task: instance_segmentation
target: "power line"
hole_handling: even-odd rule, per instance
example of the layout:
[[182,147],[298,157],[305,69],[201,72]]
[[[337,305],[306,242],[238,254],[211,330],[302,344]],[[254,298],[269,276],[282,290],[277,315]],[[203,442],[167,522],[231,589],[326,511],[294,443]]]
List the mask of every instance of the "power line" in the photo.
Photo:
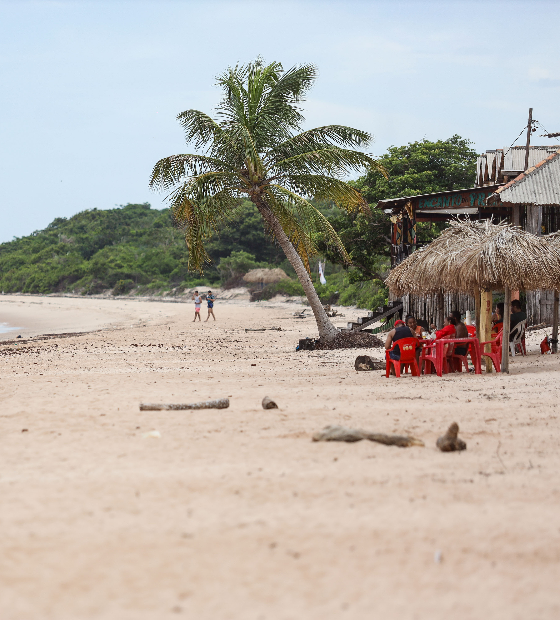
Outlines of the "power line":
[[517,137],[504,154],[504,157],[508,153],[517,141],[525,131],[527,128],[527,124],[521,131]]

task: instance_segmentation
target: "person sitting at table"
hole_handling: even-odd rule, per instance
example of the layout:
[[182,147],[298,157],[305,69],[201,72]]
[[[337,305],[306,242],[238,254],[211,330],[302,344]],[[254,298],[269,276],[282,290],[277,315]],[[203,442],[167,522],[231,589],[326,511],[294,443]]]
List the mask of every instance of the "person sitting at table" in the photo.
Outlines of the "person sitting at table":
[[[435,339],[450,338],[454,338],[456,333],[455,325],[457,321],[455,317],[450,315],[444,318],[444,326],[441,330],[436,330],[435,335],[436,333]],[[431,328],[434,329],[437,327],[432,323]]]
[[422,338],[425,330],[422,326],[418,325],[416,318],[409,314],[406,318],[406,324],[411,330],[417,338]]
[[400,350],[397,344],[391,352],[390,350],[393,344],[399,340],[406,338],[413,338],[415,335],[409,327],[405,325],[404,321],[398,319],[394,324],[394,328],[388,332],[385,344],[385,349],[389,351],[389,357],[396,361],[400,360]]
[[498,303],[492,316],[492,323],[493,325],[491,333],[491,337],[493,338],[498,335],[503,328],[504,303]]
[[522,321],[527,319],[527,315],[522,310],[521,302],[518,300],[512,300],[511,303],[510,329],[510,340],[512,340],[512,332],[517,324]]
[[[469,338],[469,334],[465,324],[462,321],[462,317],[459,311],[456,310],[451,312],[451,315],[456,319],[455,332],[455,338]],[[463,356],[467,354],[468,348],[468,343],[467,345],[455,346],[454,353]]]
[[[454,338],[456,334],[456,330],[455,328],[456,322],[456,318],[451,315],[444,318],[444,326],[441,330],[436,330],[435,335],[435,340],[444,339]],[[447,355],[447,350],[450,345],[444,345],[444,355]],[[432,329],[435,329],[436,325],[432,325]]]

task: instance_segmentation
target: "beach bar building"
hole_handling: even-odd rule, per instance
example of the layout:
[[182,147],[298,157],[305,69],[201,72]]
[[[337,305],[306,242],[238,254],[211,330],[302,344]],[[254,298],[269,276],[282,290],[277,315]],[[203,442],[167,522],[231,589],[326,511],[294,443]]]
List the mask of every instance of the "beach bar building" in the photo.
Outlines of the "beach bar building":
[[[420,247],[417,238],[417,223],[422,222],[444,222],[454,217],[468,217],[472,220],[492,219],[511,223],[536,234],[549,234],[560,230],[560,205],[557,196],[559,189],[558,166],[560,162],[559,151],[560,146],[533,146],[529,148],[528,170],[524,171],[526,151],[525,147],[489,150],[478,157],[475,182],[472,188],[381,200],[376,206],[389,215],[391,220],[391,267],[394,267]],[[475,311],[475,299],[468,295],[442,292],[428,295],[407,295],[403,297],[403,313],[409,313],[441,326],[445,315],[454,309]],[[528,318],[531,324],[552,320],[553,293],[537,292],[527,293]]]

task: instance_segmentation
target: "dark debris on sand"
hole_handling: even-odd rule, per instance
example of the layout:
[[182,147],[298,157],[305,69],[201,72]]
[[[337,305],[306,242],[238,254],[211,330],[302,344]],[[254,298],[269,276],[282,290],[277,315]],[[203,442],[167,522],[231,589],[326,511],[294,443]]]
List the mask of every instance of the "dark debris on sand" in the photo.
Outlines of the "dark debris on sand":
[[317,350],[329,350],[351,348],[379,348],[384,346],[384,343],[376,336],[372,334],[364,332],[341,332],[335,336],[334,340],[330,341],[323,341],[320,337],[317,341],[316,339],[314,348]]

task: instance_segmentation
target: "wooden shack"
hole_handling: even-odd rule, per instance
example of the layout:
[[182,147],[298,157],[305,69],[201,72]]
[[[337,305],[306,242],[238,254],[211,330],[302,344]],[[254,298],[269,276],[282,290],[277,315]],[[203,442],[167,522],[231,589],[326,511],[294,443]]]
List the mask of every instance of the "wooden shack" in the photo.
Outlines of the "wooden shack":
[[[533,146],[529,148],[529,169],[524,173],[526,147],[513,147],[507,150],[502,149],[488,150],[477,158],[475,187],[427,194],[401,197],[379,201],[377,208],[382,209],[389,215],[392,223],[391,240],[391,267],[395,266],[420,247],[417,238],[417,223],[422,222],[444,222],[453,217],[468,217],[475,220],[492,218],[497,221],[507,221],[537,234],[547,234],[560,230],[560,205],[532,201],[524,192],[518,192],[519,202],[508,200],[513,190],[501,197],[502,189],[525,186],[523,179],[542,167],[544,161],[558,159],[557,154],[560,147],[556,146]],[[454,309],[475,312],[474,298],[464,295],[446,293],[420,296],[407,295],[403,299],[403,312],[413,314],[441,326],[445,315]],[[528,316],[531,323],[538,323],[552,320],[552,294],[544,294],[538,291],[527,295]],[[538,187],[544,182],[536,179],[532,182]],[[558,179],[554,182],[558,188]]]

